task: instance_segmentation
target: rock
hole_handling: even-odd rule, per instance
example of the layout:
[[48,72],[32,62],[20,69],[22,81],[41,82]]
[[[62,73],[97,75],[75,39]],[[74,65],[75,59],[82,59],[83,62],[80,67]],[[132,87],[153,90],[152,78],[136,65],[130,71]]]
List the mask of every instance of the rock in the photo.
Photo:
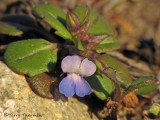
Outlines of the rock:
[[[88,107],[84,104],[78,101],[77,99],[73,98],[69,98],[69,101],[65,103],[61,101],[55,101],[51,99],[45,99],[38,96],[34,93],[33,93],[25,79],[24,76],[16,74],[11,70],[1,61],[0,62],[0,120],[83,120],[83,119],[87,120],[91,120],[89,113],[87,111]],[[92,119],[97,120],[97,118],[94,114]]]

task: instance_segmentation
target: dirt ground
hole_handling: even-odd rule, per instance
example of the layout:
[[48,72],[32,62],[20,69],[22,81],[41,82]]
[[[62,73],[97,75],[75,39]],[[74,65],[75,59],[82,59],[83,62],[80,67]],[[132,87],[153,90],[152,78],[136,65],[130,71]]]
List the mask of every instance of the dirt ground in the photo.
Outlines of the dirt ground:
[[[29,2],[28,0],[0,0],[0,18],[8,14],[20,13],[21,14],[26,14],[32,17],[35,17],[32,9],[35,5],[43,3],[52,3],[56,4],[60,7],[65,11],[74,9],[77,5],[81,4],[86,5],[92,8],[102,15],[111,25],[115,30],[115,34],[118,39],[120,43],[121,48],[115,51],[108,52],[108,54],[116,58],[122,62],[128,69],[133,79],[137,78],[141,76],[153,76],[160,80],[160,0],[52,0],[48,1],[38,0],[34,0]],[[159,120],[155,116],[151,115],[148,110],[150,105],[155,101],[160,101],[160,86],[154,92],[148,95],[142,96],[138,96],[139,100],[139,106],[133,109],[127,109],[123,107],[123,105],[119,107],[118,114],[118,120],[130,120],[155,119]],[[89,106],[89,112],[98,116],[100,120],[101,119],[107,120],[110,119],[109,117],[108,111],[106,107],[106,102],[99,100],[96,96],[92,94],[91,96],[83,98],[77,98],[81,101],[85,103]],[[3,60],[3,55],[5,50],[5,46],[10,42],[2,42],[5,37],[0,35],[0,60]],[[46,29],[49,29],[49,26],[46,26]],[[37,35],[29,35],[34,37]]]

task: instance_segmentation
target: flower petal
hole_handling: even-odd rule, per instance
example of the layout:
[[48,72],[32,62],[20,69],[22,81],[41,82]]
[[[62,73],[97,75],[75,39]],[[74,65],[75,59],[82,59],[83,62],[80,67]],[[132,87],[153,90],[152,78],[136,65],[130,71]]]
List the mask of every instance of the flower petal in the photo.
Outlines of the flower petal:
[[96,65],[91,61],[89,61],[86,57],[82,62],[80,66],[80,69],[79,74],[85,76],[90,76],[94,74],[96,70]]
[[74,95],[75,91],[75,85],[74,81],[71,76],[72,75],[68,74],[67,77],[63,78],[64,79],[60,82],[59,89],[60,93],[64,94],[66,97],[72,97]]
[[79,69],[81,62],[81,58],[82,57],[78,56],[74,55],[76,56],[67,56],[62,60],[61,67],[63,71],[64,72],[71,73],[75,73],[79,71]]
[[92,91],[90,86],[87,81],[80,76],[78,80],[75,82],[76,86],[75,91],[76,91],[76,95],[81,97],[85,97],[83,96],[91,94]]

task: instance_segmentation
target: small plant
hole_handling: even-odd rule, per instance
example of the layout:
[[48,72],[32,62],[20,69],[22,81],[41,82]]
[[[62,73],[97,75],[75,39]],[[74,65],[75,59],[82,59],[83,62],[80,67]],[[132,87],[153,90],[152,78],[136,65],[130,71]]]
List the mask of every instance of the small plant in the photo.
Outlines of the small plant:
[[[13,21],[6,21],[6,18],[2,18],[0,23],[1,27],[0,34],[6,34],[15,36],[19,36],[26,32],[26,31],[33,30],[46,34],[52,34],[57,35],[66,41],[59,41],[57,38],[51,41],[47,39],[30,39],[13,42],[9,44],[5,53],[5,61],[10,68],[14,71],[18,73],[26,75],[27,81],[35,93],[43,97],[49,98],[53,98],[56,100],[60,99],[64,100],[65,96],[67,97],[71,97],[75,94],[81,97],[88,95],[92,92],[98,97],[104,101],[108,100],[107,106],[110,108],[112,113],[116,111],[119,104],[124,103],[128,107],[135,107],[138,103],[138,98],[135,96],[138,95],[147,94],[151,92],[156,88],[158,84],[156,79],[152,77],[146,76],[140,78],[132,82],[130,75],[120,62],[113,58],[109,56],[106,52],[118,48],[119,44],[117,40],[114,36],[114,32],[107,22],[98,14],[91,9],[86,7],[82,6],[77,7],[73,12],[67,12],[67,16],[60,8],[54,5],[37,5],[34,9],[41,18],[51,25],[51,27],[56,31],[53,33],[48,33],[42,30],[36,26],[33,29],[33,25],[29,26],[14,24]],[[35,25],[35,20],[29,17],[18,15],[20,16],[12,16],[13,18],[18,17],[26,17],[26,20],[31,22]],[[60,74],[63,73],[68,73],[66,78],[66,74]]]

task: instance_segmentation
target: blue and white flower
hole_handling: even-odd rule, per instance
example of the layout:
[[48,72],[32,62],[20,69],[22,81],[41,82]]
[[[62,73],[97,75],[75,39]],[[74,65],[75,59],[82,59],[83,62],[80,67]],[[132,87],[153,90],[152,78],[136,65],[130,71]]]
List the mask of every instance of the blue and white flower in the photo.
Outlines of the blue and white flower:
[[67,73],[67,77],[63,78],[63,79],[60,83],[59,88],[60,92],[66,96],[67,97],[71,97],[76,93],[77,96],[84,97],[85,95],[89,95],[92,91],[91,92],[91,88],[87,81],[81,76],[83,76],[87,77],[93,75],[95,73],[96,69],[96,65],[91,61],[89,61],[86,57],[83,61],[80,56],[73,55],[75,56],[67,56],[62,60],[61,67],[64,73]]

